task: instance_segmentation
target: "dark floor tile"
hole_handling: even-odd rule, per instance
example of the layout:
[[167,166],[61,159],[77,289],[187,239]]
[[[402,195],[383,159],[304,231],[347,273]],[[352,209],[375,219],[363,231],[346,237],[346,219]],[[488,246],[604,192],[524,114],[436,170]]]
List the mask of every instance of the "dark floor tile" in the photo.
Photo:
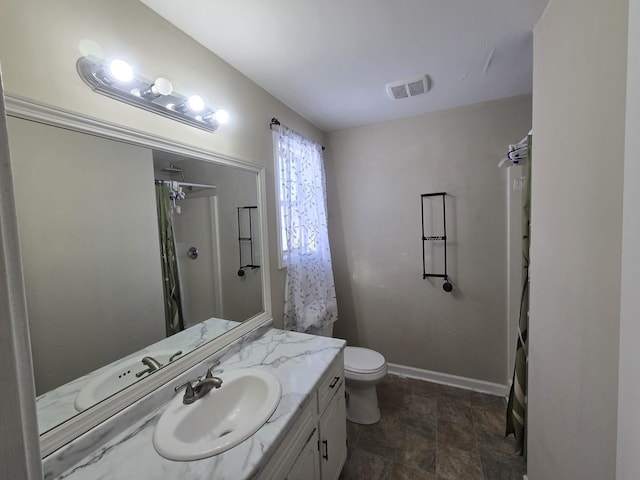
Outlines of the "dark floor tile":
[[506,411],[500,409],[484,407],[475,407],[472,411],[473,422],[474,428],[478,431],[499,435],[504,435],[506,423]]
[[346,428],[347,436],[347,444],[352,447],[355,447],[357,444],[361,426],[358,424],[348,421],[347,422],[347,430]]
[[375,424],[371,425],[359,425],[358,445],[364,444],[378,446],[391,447],[398,443],[404,431],[404,427],[396,416],[382,416],[380,420]]
[[502,398],[412,379],[388,376],[377,386],[382,418],[375,425],[359,425],[351,422],[347,422],[348,457],[340,479],[345,480],[512,480],[521,480],[526,470],[526,464],[523,458],[515,453],[515,441],[512,436],[505,438],[504,433],[506,403]]
[[504,397],[487,394],[476,392],[470,392],[470,398],[472,406],[489,407],[499,409],[506,411],[507,405],[506,399]]
[[485,479],[490,480],[522,480],[523,476],[526,472],[526,468],[524,466],[518,467],[507,465],[497,461],[484,458],[482,458],[482,466]]
[[391,475],[390,480],[436,480],[435,474],[411,468],[401,464],[396,463],[393,466]]
[[523,469],[527,466],[523,457],[517,453],[516,445],[513,436],[505,437],[501,435],[490,434],[483,432],[477,433],[479,450],[482,458],[497,461],[515,467]]
[[393,464],[391,460],[382,457],[359,449],[354,449],[351,454],[349,460],[345,465],[339,478],[341,480],[390,480]]
[[479,453],[478,444],[474,430],[470,426],[466,426],[446,421],[440,420],[439,419],[437,429],[437,440],[438,444],[448,445],[462,450]]
[[426,439],[415,433],[409,431],[404,434],[396,446],[394,457],[391,457],[395,462],[410,468],[419,470],[423,472],[435,473],[436,469],[436,449],[437,445],[435,440]]
[[385,445],[375,441],[360,441],[357,448],[358,450],[365,451],[372,454],[392,460],[396,455],[397,450],[399,448],[397,444],[389,445]]
[[389,387],[391,388],[379,388],[378,393],[379,407],[382,415],[394,415],[403,411],[405,399],[407,392],[403,389],[396,389]]
[[458,399],[450,397],[438,397],[438,411],[437,409],[438,419],[467,426],[471,426],[473,422],[472,410],[468,402],[458,400]]
[[433,383],[415,379],[408,379],[408,382],[410,393],[421,396],[430,397],[434,397],[438,396],[439,392],[438,385]]
[[406,378],[393,375],[388,375],[378,384],[378,388],[387,389],[392,389],[396,391],[400,391],[404,393],[410,393],[410,388],[408,379]]
[[423,397],[418,395],[406,394],[402,411],[398,413],[397,417],[404,430],[413,432],[426,439],[435,440],[435,436],[437,427],[437,397]]
[[481,459],[479,454],[465,451],[448,446],[438,444],[437,449],[437,478],[444,480],[485,480],[483,472]]
[[470,391],[463,389],[450,386],[446,385],[438,385],[439,396],[449,397],[468,402],[470,402]]
[[414,411],[423,415],[435,418],[438,413],[437,407],[438,405],[438,397],[427,397],[414,394],[407,394],[405,396],[403,408],[403,413],[409,410]]

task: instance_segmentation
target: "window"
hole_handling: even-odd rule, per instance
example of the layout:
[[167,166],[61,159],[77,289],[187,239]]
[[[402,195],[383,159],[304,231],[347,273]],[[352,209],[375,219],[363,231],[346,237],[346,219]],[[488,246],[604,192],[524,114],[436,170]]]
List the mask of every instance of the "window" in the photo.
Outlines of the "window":
[[323,236],[327,237],[326,230],[326,206],[324,186],[324,173],[322,165],[322,153],[321,146],[284,127],[273,132],[275,168],[276,194],[278,222],[279,268],[288,265],[290,252],[294,251],[299,254],[312,254],[319,251]]

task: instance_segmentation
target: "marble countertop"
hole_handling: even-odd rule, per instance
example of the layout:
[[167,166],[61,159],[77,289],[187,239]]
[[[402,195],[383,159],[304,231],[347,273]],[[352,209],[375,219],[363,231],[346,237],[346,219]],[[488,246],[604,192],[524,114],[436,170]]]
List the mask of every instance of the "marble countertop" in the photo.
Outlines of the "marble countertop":
[[[233,448],[221,454],[201,460],[182,462],[168,460],[158,454],[153,447],[152,438],[155,425],[167,405],[143,414],[116,436],[85,456],[83,460],[56,477],[49,472],[45,461],[45,479],[98,480],[133,478],[140,480],[187,478],[191,480],[239,480],[251,478],[268,460],[288,431],[325,372],[346,344],[342,340],[271,329],[262,336],[250,342],[244,343],[240,349],[230,351],[221,358],[220,368],[224,370],[253,367],[263,368],[274,374],[282,385],[282,397],[276,410],[264,426],[251,437]],[[71,443],[83,441],[81,437]]]
[[[79,413],[74,406],[75,399],[84,386],[100,375],[113,369],[119,364],[133,357],[141,358],[146,355],[152,355],[159,350],[182,351],[181,357],[201,345],[222,334],[227,332],[240,324],[240,322],[211,318],[195,326],[160,341],[152,345],[101,368],[37,397],[36,402],[40,435]],[[140,363],[140,369],[146,368]]]

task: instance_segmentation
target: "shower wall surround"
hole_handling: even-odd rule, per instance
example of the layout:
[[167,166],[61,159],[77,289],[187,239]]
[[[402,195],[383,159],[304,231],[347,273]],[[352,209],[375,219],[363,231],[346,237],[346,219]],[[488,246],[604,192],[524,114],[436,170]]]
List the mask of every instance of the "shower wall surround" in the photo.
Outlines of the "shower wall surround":
[[[296,333],[265,327],[246,336],[156,391],[44,459],[45,479],[92,480],[96,478],[135,478],[139,480],[156,480],[162,478],[187,478],[194,480],[215,478],[219,480],[240,480],[250,478],[263,468],[313,395],[314,391],[326,370],[340,355],[346,343],[342,340]],[[220,368],[224,370],[253,367],[266,369],[278,378],[282,387],[282,397],[276,410],[264,426],[251,437],[232,449],[210,458],[188,462],[170,461],[160,456],[153,447],[152,438],[154,428],[167,403],[175,394],[174,387],[201,375],[218,357],[221,363]]]

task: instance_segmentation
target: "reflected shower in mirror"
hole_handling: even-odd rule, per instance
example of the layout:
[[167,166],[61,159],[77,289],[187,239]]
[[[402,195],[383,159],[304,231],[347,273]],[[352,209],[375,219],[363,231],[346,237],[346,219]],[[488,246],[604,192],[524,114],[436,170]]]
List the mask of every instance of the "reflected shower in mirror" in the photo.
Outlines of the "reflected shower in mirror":
[[258,204],[257,176],[255,171],[178,155],[9,116],[8,124],[34,369],[40,434],[44,433],[89,407],[152,373],[263,311],[261,269],[247,270],[247,275],[239,276],[238,207]]

